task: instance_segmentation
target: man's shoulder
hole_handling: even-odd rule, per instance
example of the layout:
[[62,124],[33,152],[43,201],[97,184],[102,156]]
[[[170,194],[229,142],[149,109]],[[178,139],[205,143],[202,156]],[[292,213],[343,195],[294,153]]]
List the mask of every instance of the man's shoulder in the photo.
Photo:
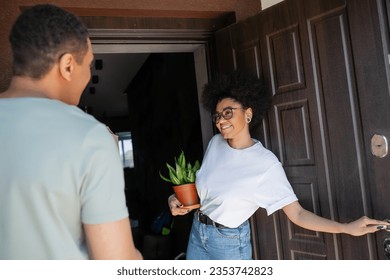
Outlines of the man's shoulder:
[[91,115],[85,112],[78,107],[73,105],[69,105],[60,101],[56,100],[47,100],[47,104],[43,104],[46,110],[48,110],[50,114],[56,115],[66,121],[72,122],[75,125],[79,124],[80,125],[84,124],[95,125],[101,123]]

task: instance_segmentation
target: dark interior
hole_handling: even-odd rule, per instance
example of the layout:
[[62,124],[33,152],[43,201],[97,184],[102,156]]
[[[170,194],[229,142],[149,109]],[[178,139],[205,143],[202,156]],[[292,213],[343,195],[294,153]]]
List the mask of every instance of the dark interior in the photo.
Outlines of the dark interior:
[[[192,214],[181,217],[172,217],[168,208],[167,199],[173,192],[172,188],[169,183],[163,181],[159,176],[159,171],[166,173],[165,162],[172,163],[174,158],[183,150],[188,160],[193,162],[197,159],[201,160],[203,155],[203,148],[193,53],[155,53],[150,55],[124,91],[127,96],[128,109],[129,115],[120,117],[94,116],[111,128],[112,132],[130,131],[132,136],[134,159],[134,168],[125,168],[126,194],[127,202],[131,220],[137,222],[133,224],[133,234],[136,245],[146,259],[173,259],[185,251],[192,219]],[[81,108],[88,107],[88,98],[84,98],[80,103]],[[173,221],[173,226],[169,233],[162,233],[161,227],[171,228]],[[96,110],[90,110],[92,115]]]

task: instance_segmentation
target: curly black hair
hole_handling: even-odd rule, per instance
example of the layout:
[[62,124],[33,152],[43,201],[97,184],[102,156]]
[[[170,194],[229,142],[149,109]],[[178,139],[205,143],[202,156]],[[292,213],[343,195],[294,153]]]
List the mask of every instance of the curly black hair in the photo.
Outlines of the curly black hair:
[[88,29],[78,17],[54,5],[48,4],[39,4],[25,10],[19,15],[12,28],[9,38],[11,44],[13,55],[13,74],[16,76],[25,76],[38,79],[46,75],[60,57],[63,53],[70,53],[74,55],[77,63],[81,64],[84,57],[88,49]]
[[265,115],[271,104],[272,94],[267,89],[263,80],[252,74],[236,70],[228,74],[218,74],[215,79],[206,84],[203,90],[201,101],[205,109],[214,114],[217,105],[223,98],[230,98],[241,104],[245,108],[252,108],[253,112],[252,120],[250,124],[253,127],[260,123],[260,122]]

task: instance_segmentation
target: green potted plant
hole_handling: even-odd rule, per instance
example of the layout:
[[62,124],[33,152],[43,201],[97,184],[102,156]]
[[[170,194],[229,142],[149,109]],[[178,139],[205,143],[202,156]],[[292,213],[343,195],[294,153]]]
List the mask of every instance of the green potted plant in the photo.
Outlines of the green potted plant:
[[159,176],[165,181],[173,184],[173,189],[178,199],[184,206],[184,207],[192,209],[200,207],[198,194],[197,193],[195,184],[196,174],[200,167],[200,163],[197,159],[193,165],[191,163],[186,161],[184,151],[181,152],[178,158],[174,157],[174,167],[168,163],[166,163],[168,170],[168,176],[162,175],[160,170]]

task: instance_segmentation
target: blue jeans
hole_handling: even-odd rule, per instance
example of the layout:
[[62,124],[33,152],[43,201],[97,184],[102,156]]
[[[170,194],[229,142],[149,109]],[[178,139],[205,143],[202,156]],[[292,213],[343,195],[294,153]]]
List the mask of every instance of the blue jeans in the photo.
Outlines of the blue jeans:
[[248,220],[236,228],[218,228],[212,225],[207,225],[199,222],[196,213],[195,213],[190,235],[186,256],[187,260],[248,260],[252,259],[252,250],[250,234],[250,225]]

